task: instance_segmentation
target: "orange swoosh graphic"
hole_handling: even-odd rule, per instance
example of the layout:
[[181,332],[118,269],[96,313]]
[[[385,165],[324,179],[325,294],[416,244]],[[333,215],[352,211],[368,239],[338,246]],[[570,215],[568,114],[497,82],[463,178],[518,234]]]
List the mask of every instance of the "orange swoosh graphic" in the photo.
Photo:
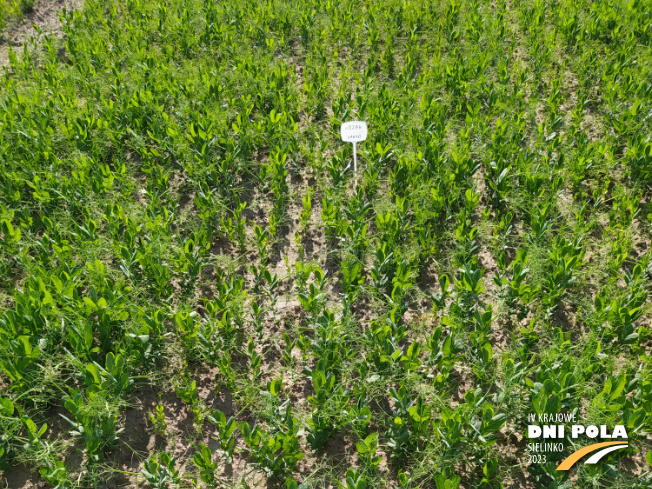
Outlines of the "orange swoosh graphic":
[[581,458],[585,455],[600,448],[621,444],[620,445],[629,443],[625,441],[620,441],[618,442],[605,442],[593,444],[585,447],[575,452],[568,457],[558,466],[556,470],[564,471],[569,469]]

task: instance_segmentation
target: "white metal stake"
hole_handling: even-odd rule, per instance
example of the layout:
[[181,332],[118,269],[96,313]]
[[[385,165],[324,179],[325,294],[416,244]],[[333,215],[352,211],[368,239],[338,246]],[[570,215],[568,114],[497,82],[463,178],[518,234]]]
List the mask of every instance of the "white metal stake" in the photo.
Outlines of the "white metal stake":
[[357,158],[356,143],[354,140],[353,145],[354,167],[355,185],[355,189],[357,189]]

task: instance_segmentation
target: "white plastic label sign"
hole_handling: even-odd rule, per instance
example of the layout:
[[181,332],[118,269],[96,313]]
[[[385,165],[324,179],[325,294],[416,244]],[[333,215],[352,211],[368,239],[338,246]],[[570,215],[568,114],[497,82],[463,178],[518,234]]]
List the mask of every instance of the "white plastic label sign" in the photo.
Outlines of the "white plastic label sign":
[[343,141],[348,142],[357,142],[366,140],[367,136],[367,127],[366,122],[360,121],[349,121],[351,122],[346,122],[341,125],[341,137]]

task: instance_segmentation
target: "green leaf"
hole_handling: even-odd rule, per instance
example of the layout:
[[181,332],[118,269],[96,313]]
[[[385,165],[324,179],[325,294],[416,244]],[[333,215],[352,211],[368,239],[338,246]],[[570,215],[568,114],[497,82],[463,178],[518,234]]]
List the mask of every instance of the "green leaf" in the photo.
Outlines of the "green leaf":
[[281,379],[274,379],[274,380],[268,383],[268,390],[273,396],[277,396],[280,392],[282,387],[282,383]]
[[557,394],[552,394],[549,398],[546,403],[545,410],[546,413],[555,414],[559,412],[561,408],[561,400]]
[[95,364],[89,363],[86,367],[87,383],[92,384],[101,384],[101,381],[98,368]]
[[357,451],[361,454],[365,454],[370,451],[369,450],[367,446],[365,445],[364,441],[357,441],[356,444]]
[[485,364],[489,363],[493,357],[493,352],[492,348],[491,343],[487,342],[481,346],[481,355],[482,359]]
[[483,468],[483,474],[488,478],[490,477],[497,471],[498,467],[498,462],[497,458],[493,457],[486,462]]
[[14,412],[14,406],[11,400],[7,398],[0,398],[0,414],[1,414],[8,417],[13,416]]
[[483,434],[489,434],[494,432],[500,429],[505,423],[507,418],[505,413],[501,413],[492,417],[485,429]]

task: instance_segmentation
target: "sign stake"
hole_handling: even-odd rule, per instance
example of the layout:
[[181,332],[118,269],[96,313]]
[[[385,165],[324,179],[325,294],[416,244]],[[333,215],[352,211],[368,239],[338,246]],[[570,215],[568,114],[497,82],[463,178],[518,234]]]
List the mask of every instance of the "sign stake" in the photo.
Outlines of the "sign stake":
[[356,143],[354,140],[353,144],[353,148],[354,166],[354,173],[355,183],[355,187],[356,189],[358,185],[357,180],[357,158]]

